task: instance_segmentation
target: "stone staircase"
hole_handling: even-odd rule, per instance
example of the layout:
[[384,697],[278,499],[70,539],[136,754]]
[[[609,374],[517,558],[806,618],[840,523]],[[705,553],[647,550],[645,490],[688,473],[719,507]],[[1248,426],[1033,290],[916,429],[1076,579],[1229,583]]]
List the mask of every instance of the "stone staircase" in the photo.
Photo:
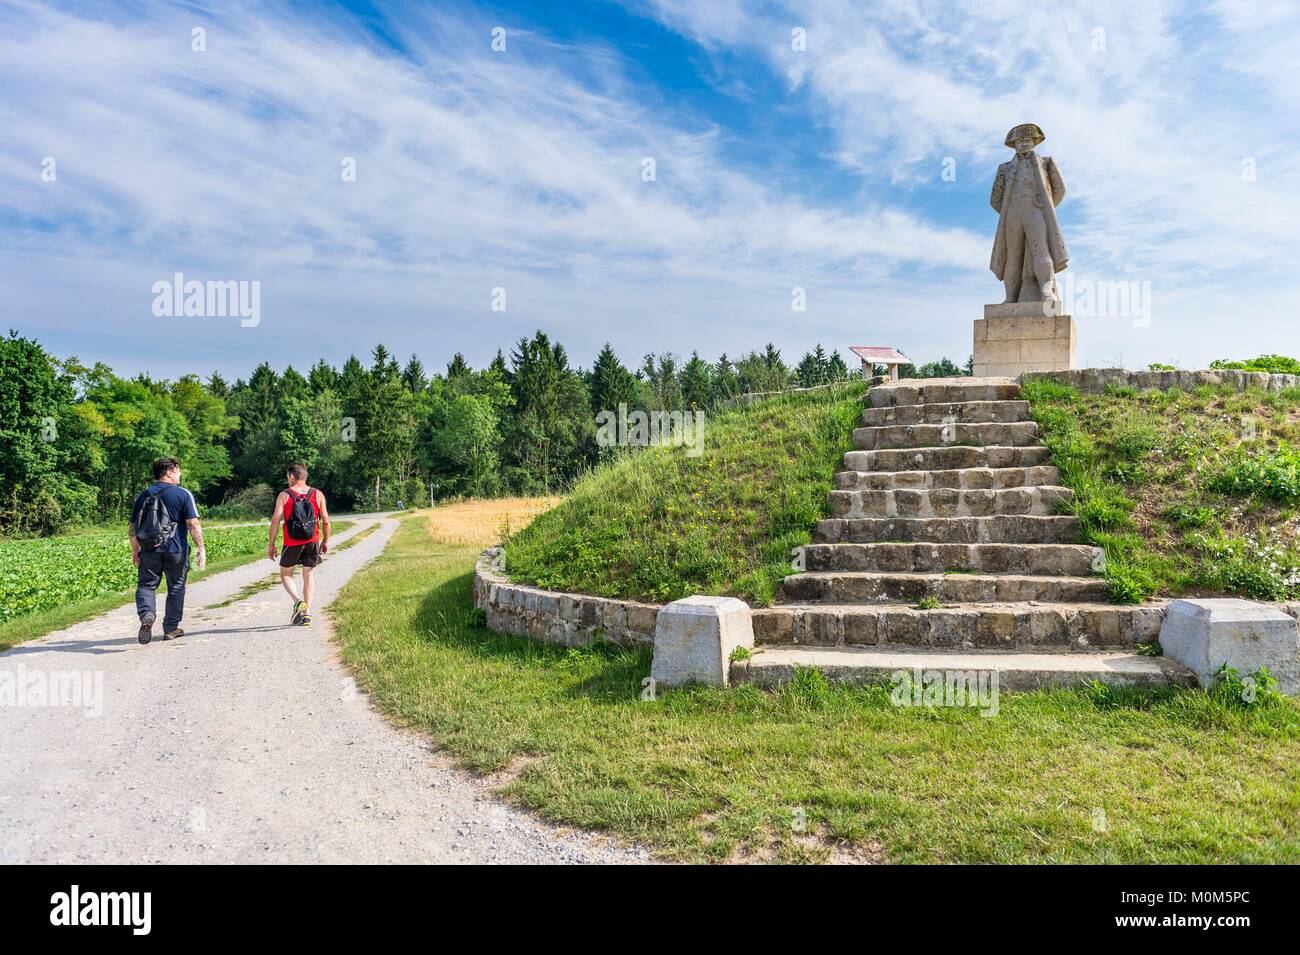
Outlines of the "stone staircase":
[[997,670],[1006,689],[1100,681],[1128,685],[1190,683],[1192,674],[1169,660],[1137,654],[1137,645],[1156,641],[1165,608],[1159,603],[1129,606],[1108,603],[1098,549],[1079,543],[1079,522],[1061,510],[1071,499],[1039,438],[1017,384],[1006,378],[957,378],[902,381],[872,388],[853,444],[828,496],[832,517],[819,522],[803,555],[803,571],[787,577],[775,606],[754,612],[756,655],[733,671],[733,679],[771,685],[790,679],[797,665],[814,666],[840,680],[874,680],[900,669]]

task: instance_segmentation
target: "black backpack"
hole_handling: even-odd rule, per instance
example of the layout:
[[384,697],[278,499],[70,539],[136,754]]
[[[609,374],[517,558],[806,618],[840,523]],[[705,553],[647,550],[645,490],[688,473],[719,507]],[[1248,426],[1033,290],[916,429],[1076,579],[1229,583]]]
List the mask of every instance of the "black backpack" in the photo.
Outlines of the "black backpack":
[[301,497],[289,492],[294,501],[287,523],[288,536],[296,540],[309,540],[315,536],[317,523],[317,515],[312,503],[314,489],[308,488],[306,494]]
[[167,510],[160,496],[161,490],[145,494],[136,523],[136,537],[143,550],[153,551],[166,545],[175,533],[176,523]]

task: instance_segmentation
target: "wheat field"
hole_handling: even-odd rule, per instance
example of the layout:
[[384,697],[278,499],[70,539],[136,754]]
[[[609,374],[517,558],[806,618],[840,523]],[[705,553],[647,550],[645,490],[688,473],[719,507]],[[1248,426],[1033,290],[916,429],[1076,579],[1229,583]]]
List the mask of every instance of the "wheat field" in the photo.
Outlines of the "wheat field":
[[442,542],[486,547],[499,542],[504,522],[508,520],[509,530],[513,533],[526,526],[538,515],[555,506],[562,499],[557,496],[513,497],[493,499],[476,499],[441,505],[426,511],[426,527],[430,536]]

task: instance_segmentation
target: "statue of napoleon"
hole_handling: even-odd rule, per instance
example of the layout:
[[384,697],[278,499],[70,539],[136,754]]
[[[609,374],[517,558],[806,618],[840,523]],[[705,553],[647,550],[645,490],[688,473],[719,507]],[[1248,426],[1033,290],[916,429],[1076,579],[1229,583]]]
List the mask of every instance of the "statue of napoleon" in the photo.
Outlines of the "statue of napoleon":
[[1011,129],[1004,144],[1015,149],[1016,157],[998,167],[990,199],[991,205],[1000,214],[990,265],[991,270],[1005,285],[1007,303],[1043,301],[1046,314],[1058,303],[1054,275],[1068,266],[1068,254],[1054,211],[1065,196],[1065,185],[1055,162],[1050,157],[1037,155],[1034,148],[1046,138],[1036,124],[1023,124]]

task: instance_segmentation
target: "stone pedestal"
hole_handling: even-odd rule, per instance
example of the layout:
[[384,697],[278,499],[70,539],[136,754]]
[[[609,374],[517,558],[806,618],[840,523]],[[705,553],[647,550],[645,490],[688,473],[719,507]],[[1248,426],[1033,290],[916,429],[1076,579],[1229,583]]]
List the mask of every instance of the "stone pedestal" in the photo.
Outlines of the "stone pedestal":
[[985,305],[983,318],[974,321],[973,375],[977,377],[1014,377],[1028,371],[1056,371],[1076,368],[1076,331],[1072,317],[1068,315],[1044,314],[1043,302]]
[[1265,665],[1278,682],[1280,691],[1289,695],[1300,695],[1300,640],[1296,620],[1275,606],[1234,598],[1177,599],[1169,604],[1159,636],[1164,655],[1188,667],[1204,685],[1211,686],[1219,668],[1226,662],[1245,676]]
[[719,687],[728,686],[732,652],[737,646],[752,650],[754,642],[750,607],[741,600],[731,597],[694,596],[672,602],[660,608],[657,615],[651,676],[659,687],[674,687],[695,684]]

